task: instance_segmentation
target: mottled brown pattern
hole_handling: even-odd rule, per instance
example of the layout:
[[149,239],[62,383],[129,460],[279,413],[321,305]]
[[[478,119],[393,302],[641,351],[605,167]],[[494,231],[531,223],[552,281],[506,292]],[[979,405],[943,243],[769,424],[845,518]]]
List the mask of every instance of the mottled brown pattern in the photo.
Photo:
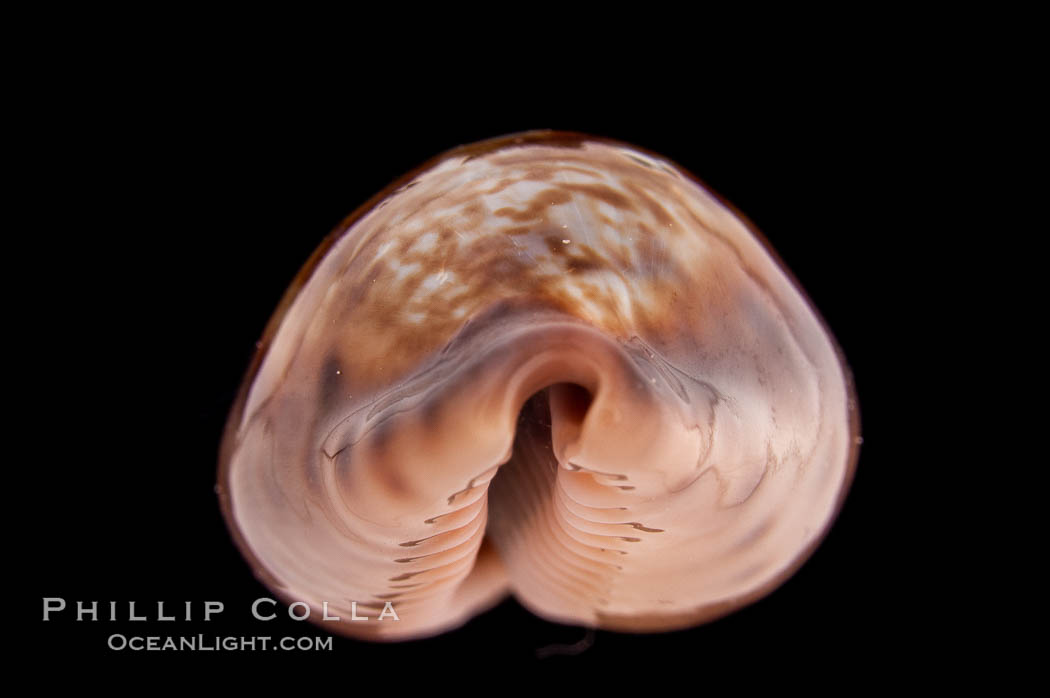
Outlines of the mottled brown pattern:
[[[629,311],[631,323],[656,329],[665,320],[667,303],[677,303],[679,292],[692,286],[660,238],[675,226],[669,214],[638,184],[616,180],[593,165],[568,167],[562,160],[550,160],[545,152],[537,152],[531,161],[516,156],[510,160],[523,168],[517,177],[502,177],[494,188],[477,181],[445,197],[424,197],[408,206],[417,225],[408,232],[403,227],[381,226],[364,240],[342,271],[348,281],[339,283],[330,302],[332,321],[354,334],[336,342],[354,353],[358,373],[345,379],[352,385],[378,375],[381,382],[395,379],[422,356],[441,347],[464,320],[498,299],[520,298],[582,316],[595,324],[622,334],[627,330],[623,313]],[[629,216],[627,236],[597,247],[589,243],[589,221],[610,221],[609,215]],[[491,199],[515,184],[543,182],[545,186],[513,206],[499,204]],[[620,280],[628,293],[621,299],[611,293],[605,274]],[[557,182],[566,172],[598,182]],[[401,189],[398,196],[413,196],[414,186]],[[620,185],[618,191],[605,179]]]

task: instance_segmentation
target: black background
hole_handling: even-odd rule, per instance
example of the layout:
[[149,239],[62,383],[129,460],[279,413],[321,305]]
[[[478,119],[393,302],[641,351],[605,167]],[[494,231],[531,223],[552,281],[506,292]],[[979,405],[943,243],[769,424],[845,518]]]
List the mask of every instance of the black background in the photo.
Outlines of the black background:
[[[915,504],[899,486],[901,471],[921,466],[899,413],[906,311],[927,301],[906,286],[911,269],[901,246],[922,244],[908,223],[916,214],[911,191],[930,123],[905,90],[874,68],[774,77],[714,95],[700,85],[683,95],[638,79],[633,89],[599,86],[547,93],[428,89],[417,85],[376,93],[371,85],[303,87],[295,80],[249,79],[176,66],[98,81],[72,70],[29,144],[39,149],[32,181],[47,193],[33,238],[42,243],[23,284],[35,392],[21,407],[34,423],[24,496],[41,502],[15,535],[28,550],[31,589],[17,602],[36,639],[31,650],[64,660],[88,659],[96,666],[225,662],[234,658],[274,669],[294,663],[368,670],[444,671],[467,664],[657,668],[675,657],[723,671],[786,667],[803,674],[817,661],[876,675],[881,666],[920,661],[922,639],[942,630],[932,612],[914,611],[926,592],[912,568],[927,533],[908,524]],[[261,624],[249,614],[252,600],[271,593],[253,578],[226,531],[213,490],[219,441],[229,408],[267,320],[301,264],[339,221],[390,181],[449,147],[535,127],[573,130],[624,140],[664,155],[696,175],[750,218],[793,271],[837,338],[854,373],[864,438],[855,482],[838,520],[809,562],[772,595],[722,620],[687,631],[655,635],[597,633],[591,648],[575,656],[536,657],[540,648],[577,643],[585,631],[546,623],[510,601],[456,631],[425,641],[377,646],[335,637],[333,653],[138,653],[107,650],[109,634],[325,635],[319,627],[286,619]],[[42,599],[53,596],[75,601],[129,602],[153,617],[157,600],[176,608],[191,600],[198,620],[205,600],[223,601],[226,611],[211,622],[74,622],[71,609],[46,624],[40,620]]]

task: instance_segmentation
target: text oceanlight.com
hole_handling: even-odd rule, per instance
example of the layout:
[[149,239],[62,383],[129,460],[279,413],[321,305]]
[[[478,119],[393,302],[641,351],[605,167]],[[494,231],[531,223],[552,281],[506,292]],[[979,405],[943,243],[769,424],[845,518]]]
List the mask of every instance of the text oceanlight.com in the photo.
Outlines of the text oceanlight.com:
[[265,636],[246,637],[242,636],[208,636],[201,634],[193,636],[126,636],[122,634],[111,634],[106,643],[111,650],[151,651],[264,651],[268,650],[303,651],[332,651],[332,637],[297,637],[287,636],[276,638]]

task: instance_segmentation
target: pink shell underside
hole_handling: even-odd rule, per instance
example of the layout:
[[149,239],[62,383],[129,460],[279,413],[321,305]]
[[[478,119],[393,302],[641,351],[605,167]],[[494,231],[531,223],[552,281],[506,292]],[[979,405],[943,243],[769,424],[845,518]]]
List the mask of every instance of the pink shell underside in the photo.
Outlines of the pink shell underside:
[[[849,484],[856,455],[857,419],[847,370],[830,335],[798,287],[742,219],[671,162],[628,146],[580,136],[542,132],[471,146],[442,156],[375,200],[332,236],[301,276],[272,325],[231,418],[223,450],[219,484],[223,508],[236,540],[262,580],[286,601],[302,601],[345,620],[324,627],[363,638],[395,640],[434,634],[464,622],[510,593],[536,613],[552,620],[620,630],[653,631],[690,626],[725,613],[773,589],[807,557],[831,523]],[[351,621],[351,602],[367,621]]]

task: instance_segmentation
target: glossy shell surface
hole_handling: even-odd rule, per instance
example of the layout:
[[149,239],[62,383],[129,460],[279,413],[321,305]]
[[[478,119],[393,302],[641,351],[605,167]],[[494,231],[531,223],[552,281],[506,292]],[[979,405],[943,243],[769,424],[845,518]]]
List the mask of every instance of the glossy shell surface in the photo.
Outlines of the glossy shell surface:
[[329,630],[369,639],[394,640],[442,633],[510,595],[548,619],[616,630],[653,631],[686,627],[717,617],[771,590],[803,562],[832,522],[850,482],[859,438],[849,374],[830,334],[795,282],[741,217],[668,160],[623,144],[584,136],[543,132],[489,141],[446,153],[368,203],[329,238],[299,276],[270,326],[229,422],[220,462],[219,496],[233,535],[258,576],[287,602],[300,601],[343,618]]

